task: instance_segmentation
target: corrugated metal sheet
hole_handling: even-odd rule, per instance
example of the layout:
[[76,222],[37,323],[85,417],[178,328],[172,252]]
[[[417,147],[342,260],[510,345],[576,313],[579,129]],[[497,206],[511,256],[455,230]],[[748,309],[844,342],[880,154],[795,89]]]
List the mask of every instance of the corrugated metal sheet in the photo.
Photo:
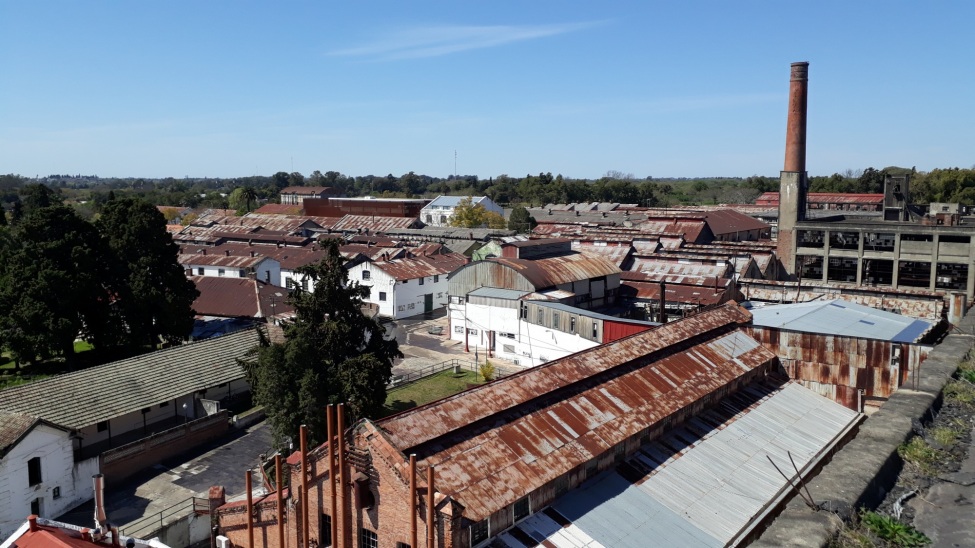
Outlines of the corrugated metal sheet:
[[600,257],[620,268],[627,259],[629,259],[633,249],[630,245],[597,245],[578,243],[573,242],[571,246],[571,250],[576,251],[588,256]]
[[628,270],[634,272],[643,272],[660,276],[670,275],[691,276],[710,278],[730,278],[732,267],[729,263],[715,264],[688,261],[683,263],[672,260],[665,260],[652,257],[636,257]]
[[891,310],[903,315],[937,322],[942,319],[945,306],[944,297],[935,293],[919,290],[896,290],[892,288],[863,287],[835,282],[826,285],[816,282],[802,281],[801,285],[796,282],[784,282],[768,280],[739,279],[741,293],[744,299],[764,302],[779,303],[805,302],[822,299],[840,299],[878,309]]
[[[577,253],[563,255],[530,260],[499,257],[490,258],[470,266],[469,268],[485,263],[494,263],[512,270],[525,279],[537,290],[582,280],[586,280],[620,273],[619,268],[603,259],[596,257],[590,257]],[[492,283],[487,285],[506,287],[516,287],[506,284],[496,284]]]
[[332,230],[341,231],[347,231],[368,230],[372,232],[383,232],[394,229],[400,229],[413,228],[418,222],[418,218],[400,217],[388,217],[356,215],[346,215],[331,227]]
[[[665,286],[666,290],[666,303],[677,303],[683,305],[706,306],[714,305],[729,300],[728,293],[724,288],[713,289],[692,285],[681,285],[667,282]],[[621,295],[643,301],[656,302],[659,298],[659,283],[624,280],[621,285]]]
[[210,253],[183,254],[177,255],[177,260],[183,267],[200,266],[217,266],[231,268],[245,268],[254,267],[268,258],[264,256],[236,255],[235,254],[227,255],[215,252],[218,248],[214,247]]
[[[608,471],[591,483],[556,500],[549,511],[538,512],[517,527],[546,546],[610,546],[614,547],[675,546],[735,546],[791,488],[767,458],[788,474],[793,475],[789,454],[804,473],[815,467],[822,454],[860,420],[860,416],[794,383],[790,383],[775,391],[761,385],[752,385],[704,413],[708,423],[695,419],[644,446],[618,470]],[[515,533],[501,540],[508,546],[518,546]]]
[[[590,349],[378,422],[396,448],[404,453],[416,452],[428,464],[437,465],[438,489],[464,505],[467,518],[480,520],[546,483],[597,456],[666,417],[759,368],[770,366],[773,355],[741,331],[728,331],[747,319],[747,313],[736,306],[730,305],[605,345]],[[637,368],[626,367],[611,375],[597,375],[642,360]],[[689,345],[684,351],[668,350],[677,341]]]
[[388,261],[377,260],[372,263],[375,267],[385,272],[396,280],[409,280],[438,275],[446,275],[463,266],[468,262],[467,258],[463,255],[451,252],[444,252],[425,255],[412,255]]
[[771,305],[752,309],[753,325],[801,332],[840,335],[897,342],[915,343],[935,325],[930,322],[912,318],[876,309],[850,302],[835,299],[793,304]]

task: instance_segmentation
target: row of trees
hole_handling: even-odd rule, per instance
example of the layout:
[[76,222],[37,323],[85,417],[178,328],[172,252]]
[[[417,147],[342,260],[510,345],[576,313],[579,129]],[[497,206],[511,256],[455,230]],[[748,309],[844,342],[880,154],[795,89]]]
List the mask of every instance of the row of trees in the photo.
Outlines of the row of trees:
[[93,222],[82,219],[73,208],[62,203],[60,194],[42,185],[29,185],[22,190],[19,212],[12,216],[9,226],[0,227],[0,347],[5,347],[19,364],[62,355],[70,364],[74,359],[74,341],[79,338],[92,343],[105,357],[130,354],[159,343],[178,343],[189,335],[193,323],[192,303],[198,294],[191,281],[186,278],[176,258],[178,249],[165,230],[165,220],[153,205],[134,197],[114,198],[105,203],[97,220]]

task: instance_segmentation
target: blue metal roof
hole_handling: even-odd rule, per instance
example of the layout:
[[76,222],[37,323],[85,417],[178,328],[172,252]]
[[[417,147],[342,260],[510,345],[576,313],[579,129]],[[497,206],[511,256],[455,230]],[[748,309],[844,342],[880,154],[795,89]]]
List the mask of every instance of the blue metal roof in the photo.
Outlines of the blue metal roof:
[[842,300],[829,300],[793,304],[771,305],[751,309],[754,325],[803,332],[856,337],[903,343],[915,343],[935,325],[931,322],[920,320]]

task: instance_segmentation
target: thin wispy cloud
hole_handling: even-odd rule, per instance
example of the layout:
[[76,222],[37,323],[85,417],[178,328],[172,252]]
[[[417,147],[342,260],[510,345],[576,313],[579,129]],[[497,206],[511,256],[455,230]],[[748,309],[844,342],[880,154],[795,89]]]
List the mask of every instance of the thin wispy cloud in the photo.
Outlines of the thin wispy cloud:
[[329,55],[333,56],[369,58],[375,60],[394,60],[424,58],[442,56],[464,51],[502,46],[509,44],[574,32],[595,26],[598,22],[540,25],[510,25],[468,26],[460,25],[420,27],[389,33],[377,42],[356,47],[331,51]]

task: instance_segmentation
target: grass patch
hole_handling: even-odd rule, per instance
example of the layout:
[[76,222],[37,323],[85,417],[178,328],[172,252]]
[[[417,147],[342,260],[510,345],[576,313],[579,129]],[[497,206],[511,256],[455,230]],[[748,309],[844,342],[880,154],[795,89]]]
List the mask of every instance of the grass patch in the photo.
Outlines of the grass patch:
[[94,347],[90,343],[83,341],[74,341],[74,351],[76,354],[82,352],[89,351]]
[[845,524],[828,545],[832,548],[876,548],[899,547],[921,547],[931,544],[931,540],[913,527],[902,523],[890,516],[863,509],[852,517],[850,522]]
[[944,396],[946,400],[955,402],[959,404],[970,406],[975,405],[975,387],[972,383],[960,380],[950,380],[944,389]]
[[897,451],[899,456],[907,463],[913,467],[919,472],[925,475],[931,476],[937,474],[936,465],[942,458],[942,452],[932,447],[922,437],[914,437],[908,442],[898,447]]
[[471,371],[464,371],[456,374],[451,370],[446,370],[404,386],[389,390],[385,405],[385,416],[428,403],[460,392],[467,389],[469,384],[483,384],[483,378]]

